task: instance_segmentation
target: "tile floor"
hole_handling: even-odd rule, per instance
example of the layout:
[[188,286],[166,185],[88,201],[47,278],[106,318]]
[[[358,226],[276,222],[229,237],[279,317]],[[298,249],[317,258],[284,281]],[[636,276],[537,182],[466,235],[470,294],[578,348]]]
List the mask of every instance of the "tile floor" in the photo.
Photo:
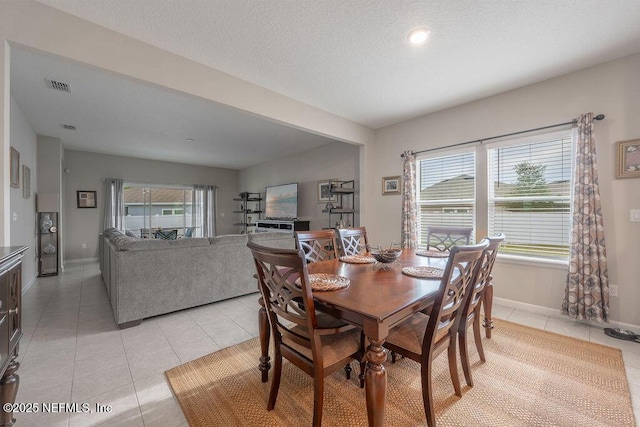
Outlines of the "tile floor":
[[[120,331],[115,324],[97,263],[70,265],[61,276],[38,279],[23,296],[23,336],[20,346],[20,385],[17,402],[89,403],[93,413],[14,414],[20,426],[142,426],[182,427],[187,423],[164,377],[165,370],[223,348],[257,336],[257,294],[251,295],[146,320],[140,326]],[[497,305],[494,309],[495,317],[615,347],[622,349],[638,426],[640,410],[640,344],[609,338],[597,327]],[[111,406],[111,412],[95,412],[95,403]]]

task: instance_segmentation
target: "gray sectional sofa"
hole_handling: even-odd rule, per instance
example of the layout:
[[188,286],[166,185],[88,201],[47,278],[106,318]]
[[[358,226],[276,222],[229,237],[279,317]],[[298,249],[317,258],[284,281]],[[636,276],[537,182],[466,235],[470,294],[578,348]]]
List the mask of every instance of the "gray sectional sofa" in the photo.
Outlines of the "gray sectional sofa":
[[258,291],[253,260],[247,245],[248,239],[267,246],[292,249],[295,245],[292,234],[282,233],[262,233],[220,236],[208,238],[189,238],[174,240],[140,239],[126,236],[117,229],[109,229],[102,232],[100,244],[100,268],[111,304],[116,323],[122,328],[139,325],[142,319],[251,293]]

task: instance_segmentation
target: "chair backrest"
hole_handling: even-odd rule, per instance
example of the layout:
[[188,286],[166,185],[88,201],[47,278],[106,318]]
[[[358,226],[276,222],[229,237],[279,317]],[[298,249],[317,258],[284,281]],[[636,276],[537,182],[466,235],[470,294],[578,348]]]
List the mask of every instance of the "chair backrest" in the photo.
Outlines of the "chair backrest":
[[361,254],[367,252],[369,246],[366,229],[365,227],[356,227],[352,228],[337,229],[340,240],[341,251],[343,256],[348,256]]
[[158,230],[156,231],[154,236],[156,239],[171,240],[176,240],[177,238],[177,230],[173,229],[175,230]]
[[443,251],[447,251],[455,245],[468,245],[470,241],[470,237],[473,231],[473,227],[459,227],[437,226],[427,226],[427,249],[433,249]]
[[489,244],[483,253],[481,258],[476,267],[476,271],[469,291],[464,310],[468,319],[477,307],[482,299],[483,292],[487,285],[491,279],[491,272],[497,256],[499,248],[505,238],[505,234],[501,233],[494,237],[487,237]]
[[312,350],[314,358],[322,356],[314,349],[320,346],[319,338],[315,343],[314,332],[317,327],[316,313],[309,281],[304,253],[300,250],[281,249],[263,246],[250,241],[246,246],[251,250],[256,267],[259,285],[276,345],[282,345],[283,339]]
[[466,293],[470,286],[484,250],[488,247],[489,241],[485,239],[476,245],[464,246],[454,246],[450,249],[450,253],[438,293],[435,299],[424,336],[422,354],[425,358],[432,349],[451,338],[451,333],[458,330],[458,324],[460,320]]
[[186,227],[184,233],[184,238],[192,238],[195,227]]
[[305,255],[306,262],[308,263],[337,258],[337,250],[335,236],[335,232],[332,228],[328,230],[306,231],[298,231],[295,233],[296,247],[298,249],[302,249]]

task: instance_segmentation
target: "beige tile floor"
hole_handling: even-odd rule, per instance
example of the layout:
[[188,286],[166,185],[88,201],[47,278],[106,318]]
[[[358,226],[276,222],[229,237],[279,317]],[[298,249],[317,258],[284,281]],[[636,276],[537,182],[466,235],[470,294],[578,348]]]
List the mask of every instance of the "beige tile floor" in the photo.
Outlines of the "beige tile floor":
[[[257,336],[257,294],[251,295],[146,320],[140,326],[120,331],[115,324],[97,263],[88,263],[69,266],[61,276],[38,279],[23,296],[23,336],[20,346],[19,359],[21,366],[18,372],[21,380],[17,402],[28,403],[32,402],[89,403],[93,413],[15,414],[19,426],[91,426],[95,425],[122,426],[187,426],[186,421],[172,394],[163,374],[165,370],[223,348]],[[493,310],[496,317],[622,349],[637,423],[640,412],[640,344],[612,339],[604,335],[601,328],[497,305]],[[95,412],[95,403],[110,406],[111,412]]]

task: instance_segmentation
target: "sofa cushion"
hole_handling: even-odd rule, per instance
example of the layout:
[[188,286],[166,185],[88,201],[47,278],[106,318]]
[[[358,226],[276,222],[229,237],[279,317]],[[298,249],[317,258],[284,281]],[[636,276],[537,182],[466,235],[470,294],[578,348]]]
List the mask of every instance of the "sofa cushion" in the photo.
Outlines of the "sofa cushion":
[[288,233],[270,232],[261,232],[259,233],[253,233],[249,235],[249,241],[251,241],[264,246],[279,248],[284,249],[295,249],[295,241],[293,235]]
[[113,239],[112,240],[118,249],[124,251],[139,251],[174,248],[193,247],[198,247],[209,246],[209,238],[197,238],[173,240],[153,239],[140,239],[123,236]]
[[246,245],[248,238],[246,234],[231,234],[227,235],[222,235],[208,238],[211,245],[220,245],[237,244]]

